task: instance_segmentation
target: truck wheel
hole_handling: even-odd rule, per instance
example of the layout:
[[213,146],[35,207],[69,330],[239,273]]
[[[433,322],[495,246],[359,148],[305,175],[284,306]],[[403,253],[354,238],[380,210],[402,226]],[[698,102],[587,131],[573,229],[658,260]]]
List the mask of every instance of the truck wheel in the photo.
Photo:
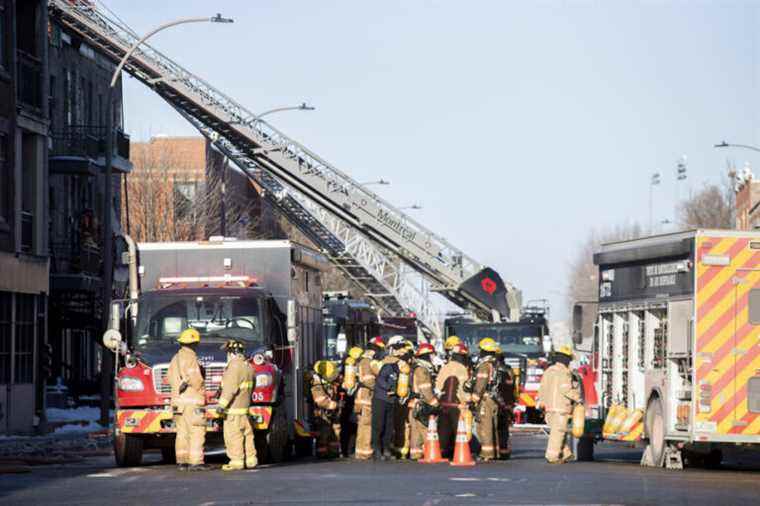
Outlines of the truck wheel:
[[301,458],[311,457],[313,454],[313,438],[308,438],[300,437],[296,436],[294,445],[296,457]]
[[132,467],[140,465],[142,461],[143,449],[143,441],[140,437],[123,434],[119,434],[114,437],[114,453],[117,466],[122,467]]
[[588,436],[584,435],[577,442],[577,448],[576,457],[578,461],[594,461],[594,441],[593,437]]
[[706,468],[711,469],[715,469],[719,468],[723,459],[723,453],[721,449],[713,448],[704,458],[704,464]]
[[272,418],[269,429],[267,432],[267,438],[268,460],[273,463],[279,463],[285,460],[288,456],[288,433],[287,420],[281,410],[277,410]]
[[162,462],[165,464],[176,464],[176,454],[174,446],[169,447],[161,447]]
[[664,459],[666,446],[665,435],[665,424],[662,403],[658,397],[654,397],[649,403],[646,410],[646,418],[645,427],[647,436],[649,441],[648,445],[654,467],[662,467],[664,463]]

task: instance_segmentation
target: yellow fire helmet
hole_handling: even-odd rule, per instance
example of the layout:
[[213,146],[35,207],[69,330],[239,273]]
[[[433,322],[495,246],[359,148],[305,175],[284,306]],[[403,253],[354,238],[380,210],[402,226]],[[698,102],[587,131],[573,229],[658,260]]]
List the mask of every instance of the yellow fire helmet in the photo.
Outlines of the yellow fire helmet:
[[573,358],[574,354],[571,346],[567,345],[562,345],[557,351],[557,353],[563,354]]
[[348,355],[355,360],[357,360],[362,357],[363,351],[361,348],[355,346],[355,347],[350,348],[348,352]]
[[177,340],[178,343],[187,345],[188,344],[200,343],[200,334],[195,328],[189,328],[182,331],[179,336]]
[[496,352],[498,348],[498,344],[493,338],[487,337],[480,340],[479,345],[480,350],[487,352]]
[[338,377],[339,370],[335,363],[331,361],[327,360],[319,360],[314,365],[314,371],[323,379],[328,382],[334,381]]
[[447,351],[451,351],[454,347],[455,346],[462,343],[461,339],[457,336],[450,336],[445,340],[444,345],[444,349]]

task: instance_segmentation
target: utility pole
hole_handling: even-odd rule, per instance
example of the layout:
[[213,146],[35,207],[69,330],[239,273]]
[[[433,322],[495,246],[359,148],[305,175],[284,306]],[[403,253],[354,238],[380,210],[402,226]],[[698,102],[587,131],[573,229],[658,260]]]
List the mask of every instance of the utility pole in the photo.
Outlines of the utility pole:
[[661,179],[661,175],[659,170],[651,175],[649,191],[649,235],[653,234],[653,194],[654,186],[660,185]]

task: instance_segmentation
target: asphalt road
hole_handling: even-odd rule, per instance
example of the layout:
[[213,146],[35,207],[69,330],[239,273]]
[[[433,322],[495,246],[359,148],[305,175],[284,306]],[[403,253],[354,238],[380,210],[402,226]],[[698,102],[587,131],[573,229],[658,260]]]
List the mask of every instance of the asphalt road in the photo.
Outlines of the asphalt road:
[[[75,465],[37,467],[32,473],[23,475],[0,475],[0,505],[67,504],[142,504],[222,505],[245,504],[385,504],[436,505],[531,504],[678,504],[721,506],[758,504],[760,493],[760,468],[739,454],[719,470],[690,469],[675,472],[638,466],[640,451],[615,447],[597,447],[597,462],[552,466],[543,461],[544,437],[519,435],[514,438],[514,457],[511,461],[480,464],[472,468],[457,468],[446,465],[423,465],[404,461],[374,462],[305,460],[234,473],[224,473],[217,469],[206,473],[180,473],[172,466],[161,464],[159,455],[148,455],[144,466],[137,468],[116,468],[109,457],[92,458]],[[210,461],[217,467],[226,459],[216,458]]]

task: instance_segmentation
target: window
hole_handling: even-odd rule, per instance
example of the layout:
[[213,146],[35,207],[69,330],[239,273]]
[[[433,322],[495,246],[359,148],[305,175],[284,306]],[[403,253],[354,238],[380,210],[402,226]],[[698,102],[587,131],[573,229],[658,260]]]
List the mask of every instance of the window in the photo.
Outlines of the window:
[[0,5],[0,69],[8,69],[7,42],[8,29],[7,26],[7,18],[5,9],[4,5]]
[[11,165],[7,162],[8,156],[8,143],[7,135],[0,133],[0,221],[7,221],[10,183],[9,172],[8,166]]
[[8,292],[0,292],[0,384],[7,384],[10,382],[11,366],[11,322],[12,300],[12,294]]
[[748,303],[749,309],[749,320],[752,325],[756,325],[760,324],[760,289],[754,289],[749,292],[748,298],[749,297]]
[[34,358],[33,353],[35,342],[35,295],[28,295],[16,294],[16,307],[14,365],[14,382],[18,384],[29,383],[33,383],[34,375]]

